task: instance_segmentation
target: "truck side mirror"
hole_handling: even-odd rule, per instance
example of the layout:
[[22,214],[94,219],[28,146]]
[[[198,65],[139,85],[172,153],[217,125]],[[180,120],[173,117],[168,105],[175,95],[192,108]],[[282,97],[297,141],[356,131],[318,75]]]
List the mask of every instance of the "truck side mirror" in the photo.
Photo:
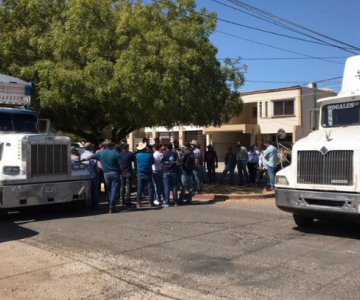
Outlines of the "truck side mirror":
[[310,129],[311,131],[318,130],[319,128],[319,121],[320,109],[318,108],[312,108],[314,109],[310,109]]
[[51,123],[49,119],[39,119],[38,122],[38,129],[39,133],[44,133],[49,134],[51,130]]

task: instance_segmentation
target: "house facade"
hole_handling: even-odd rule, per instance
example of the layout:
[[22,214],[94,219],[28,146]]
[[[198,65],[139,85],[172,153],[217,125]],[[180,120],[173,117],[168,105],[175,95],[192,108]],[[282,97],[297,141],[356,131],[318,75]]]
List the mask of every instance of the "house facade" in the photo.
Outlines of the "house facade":
[[276,134],[280,128],[284,129],[287,135],[285,142],[292,143],[305,136],[310,132],[310,110],[317,107],[317,100],[322,98],[337,95],[333,91],[318,89],[315,84],[310,84],[308,87],[298,86],[241,93],[241,98],[243,102],[243,110],[240,115],[232,117],[227,124],[219,127],[213,127],[179,126],[171,128],[159,127],[146,128],[139,132],[133,133],[129,142],[133,146],[144,137],[148,138],[150,142],[155,138],[159,138],[163,144],[177,140],[181,145],[194,139],[198,140],[204,151],[206,145],[213,144],[218,154],[219,159],[224,157],[229,146],[235,147],[236,141],[241,141],[243,145],[248,147],[253,144],[260,146],[267,140],[276,141]]
[[227,147],[235,145],[236,141],[241,141],[243,145],[248,147],[254,144],[260,146],[264,144],[266,140],[276,141],[276,134],[280,128],[285,130],[287,136],[283,143],[292,143],[305,136],[310,132],[310,110],[316,108],[318,99],[335,95],[337,93],[327,90],[317,89],[316,84],[310,84],[308,87],[296,86],[284,88],[272,89],[241,93],[241,98],[243,102],[243,110],[241,114],[232,118],[228,123],[220,127],[209,127],[202,129],[207,138],[207,143],[214,144],[216,150],[221,157],[225,154]]

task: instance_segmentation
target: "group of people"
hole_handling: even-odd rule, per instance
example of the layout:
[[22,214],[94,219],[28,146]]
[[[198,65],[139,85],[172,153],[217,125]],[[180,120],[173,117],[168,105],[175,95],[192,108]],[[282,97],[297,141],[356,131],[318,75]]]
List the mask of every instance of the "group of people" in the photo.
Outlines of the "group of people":
[[[79,160],[86,163],[91,177],[91,202],[93,208],[97,208],[99,203],[100,183],[104,182],[109,205],[109,213],[116,212],[116,206],[119,201],[126,207],[131,207],[131,190],[133,174],[135,173],[136,183],[136,208],[141,207],[144,194],[148,195],[150,206],[160,206],[167,207],[171,205],[177,206],[186,203],[191,204],[193,193],[201,193],[205,177],[205,168],[206,166],[209,183],[216,183],[216,170],[218,166],[218,159],[217,154],[212,145],[208,145],[203,157],[196,139],[180,147],[177,143],[161,145],[159,139],[155,139],[155,143],[151,145],[145,140],[137,145],[135,154],[129,150],[129,146],[125,143],[114,145],[109,140],[103,141],[96,152],[93,144],[85,143],[85,151],[78,157],[72,152],[72,160]],[[278,161],[278,154],[277,149],[270,141],[265,144],[267,150],[261,151],[254,146],[248,150],[238,141],[236,152],[230,146],[225,156],[225,167],[221,177],[221,184],[229,174],[231,184],[233,184],[234,169],[238,167],[239,185],[249,185],[259,183],[265,171],[269,178],[267,190],[274,189],[275,174]],[[76,149],[72,147],[71,152]]]
[[228,175],[229,177],[230,184],[233,184],[233,180],[235,168],[237,167],[239,181],[239,185],[243,185],[247,186],[260,183],[265,172],[268,176],[268,180],[266,189],[269,191],[274,190],[275,184],[275,174],[277,170],[279,161],[279,156],[278,149],[273,145],[271,141],[267,141],[265,144],[265,149],[261,150],[254,145],[251,146],[249,150],[238,141],[236,147],[236,151],[234,151],[232,147],[229,147],[225,157],[225,168],[222,174],[221,183],[223,182]]
[[[120,200],[125,207],[131,207],[131,181],[134,170],[136,177],[136,207],[140,208],[145,193],[149,196],[150,206],[160,205],[164,207],[181,205],[185,203],[191,204],[193,192],[201,192],[204,175],[203,158],[198,143],[194,140],[182,147],[175,144],[161,145],[158,139],[153,146],[144,141],[138,144],[135,153],[129,151],[129,146],[125,143],[114,145],[107,140],[99,146],[99,151],[94,152],[94,146],[90,143],[85,143],[85,151],[80,155],[79,160],[87,164],[91,177],[91,202],[93,208],[97,208],[99,200],[99,182],[104,178],[109,205],[109,213],[116,212],[116,204]],[[214,180],[215,176],[215,169],[218,163],[216,153],[210,145],[206,154],[206,162],[209,172],[209,179]],[[76,156],[72,154],[72,160],[77,161]]]

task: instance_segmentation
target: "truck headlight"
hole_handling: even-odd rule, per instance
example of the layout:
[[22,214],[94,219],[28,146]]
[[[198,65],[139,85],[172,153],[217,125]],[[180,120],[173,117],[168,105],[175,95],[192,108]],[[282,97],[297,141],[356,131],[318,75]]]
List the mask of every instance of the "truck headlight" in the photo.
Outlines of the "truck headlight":
[[281,185],[289,185],[289,183],[286,177],[287,176],[276,175],[276,184]]
[[3,173],[6,174],[19,174],[20,172],[20,167],[18,166],[4,166],[3,169]]

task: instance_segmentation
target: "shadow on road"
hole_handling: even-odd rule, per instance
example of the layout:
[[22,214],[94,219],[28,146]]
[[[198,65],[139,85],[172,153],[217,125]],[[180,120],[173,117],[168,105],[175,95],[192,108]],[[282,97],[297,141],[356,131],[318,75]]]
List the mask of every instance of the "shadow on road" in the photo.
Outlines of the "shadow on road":
[[55,219],[75,218],[82,217],[93,216],[108,213],[108,208],[107,203],[101,203],[99,209],[95,210],[63,204],[58,204],[43,206],[38,206],[22,208],[21,210],[17,210],[9,211],[7,214],[3,213],[0,217],[0,243],[8,241],[17,240],[34,236],[38,234],[38,232],[22,227],[21,225],[33,222]]
[[10,220],[1,220],[0,223],[0,243],[17,240],[26,238],[34,236],[38,234],[38,232],[25,228],[22,227],[14,222]]
[[360,239],[360,223],[342,221],[336,220],[322,220],[320,221],[316,221],[312,226],[306,227],[294,227],[293,229],[300,232],[308,234],[321,235],[331,236],[338,237],[354,239]]
[[[102,203],[99,205],[99,209],[94,210],[81,206],[66,204],[54,204],[41,206],[25,207],[18,210],[10,210],[6,215],[1,215],[0,220],[0,227],[4,224],[12,222],[20,225],[32,222],[54,219],[72,218],[92,216],[95,215],[103,214],[108,212],[108,208],[106,203]],[[0,229],[2,232],[2,226]]]

